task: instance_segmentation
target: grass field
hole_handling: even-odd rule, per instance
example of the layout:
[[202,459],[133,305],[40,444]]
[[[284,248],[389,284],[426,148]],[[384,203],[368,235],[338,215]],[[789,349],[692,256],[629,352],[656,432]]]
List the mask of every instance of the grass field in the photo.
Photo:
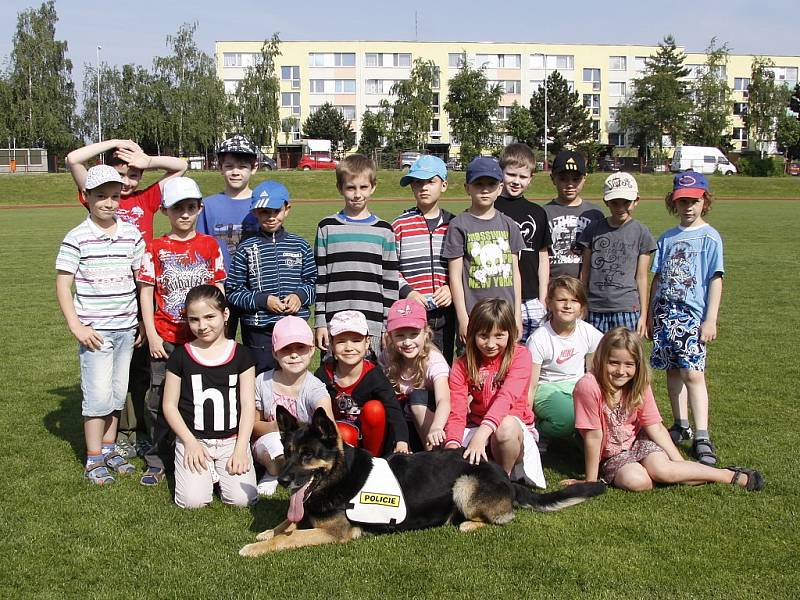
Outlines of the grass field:
[[[0,597],[251,598],[575,598],[792,598],[800,583],[798,575],[798,438],[797,267],[798,201],[719,201],[708,218],[725,238],[726,276],[718,339],[710,348],[708,374],[711,399],[711,429],[723,464],[754,466],[764,471],[768,484],[762,493],[748,493],[730,486],[664,487],[642,495],[611,490],[598,499],[556,514],[521,512],[511,524],[464,535],[451,527],[415,533],[367,538],[342,546],[299,550],[253,560],[240,559],[236,551],[257,533],[279,522],[287,509],[284,491],[248,510],[227,508],[218,501],[202,511],[182,511],[174,506],[168,485],[143,489],[134,476],[104,490],[91,487],[82,480],[83,441],[76,351],[53,296],[54,260],[61,237],[86,215],[82,208],[0,210],[3,292],[0,298],[0,333],[5,353],[0,372],[4,385],[0,415],[2,490],[0,494]],[[43,176],[34,189],[23,178],[0,178],[0,203],[72,202],[72,185],[61,176]],[[756,197],[762,183],[778,186],[765,195],[800,198],[800,180],[712,179],[712,185],[720,196]],[[543,456],[549,485],[582,472],[582,460],[575,448],[559,445]],[[287,227],[311,240],[318,218],[338,210],[338,203],[296,203]],[[636,214],[657,235],[674,223],[658,201],[644,201]],[[331,174],[289,174],[294,197],[315,197],[295,180],[298,175],[327,183],[327,198],[332,196]],[[669,419],[663,373],[655,374],[655,390],[662,413]],[[650,196],[660,196],[670,184],[665,176],[644,179]],[[409,202],[375,203],[378,215],[391,219]],[[217,190],[219,180],[201,179],[205,192]],[[586,196],[596,198],[600,179],[594,177]],[[538,184],[532,196],[548,197],[550,191]],[[463,206],[451,201],[446,207],[454,212]]]

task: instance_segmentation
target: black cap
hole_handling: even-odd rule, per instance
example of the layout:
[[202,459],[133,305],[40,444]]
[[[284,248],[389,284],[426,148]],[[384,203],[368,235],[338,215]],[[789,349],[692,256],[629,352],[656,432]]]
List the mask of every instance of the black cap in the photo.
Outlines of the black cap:
[[586,168],[585,161],[582,155],[576,152],[567,150],[563,150],[556,156],[552,164],[552,174],[558,174],[562,172],[575,172],[581,175],[586,175]]
[[215,154],[219,155],[228,153],[257,156],[257,150],[251,141],[243,135],[239,134],[236,134],[220,143]]

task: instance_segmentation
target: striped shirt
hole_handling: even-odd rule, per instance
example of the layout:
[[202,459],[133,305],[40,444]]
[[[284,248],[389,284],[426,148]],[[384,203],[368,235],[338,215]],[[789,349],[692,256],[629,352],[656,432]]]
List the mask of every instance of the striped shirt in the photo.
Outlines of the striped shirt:
[[75,289],[74,304],[77,315],[82,324],[91,326],[96,330],[122,330],[137,326],[137,303],[134,271],[138,271],[141,265],[145,247],[141,234],[135,226],[115,217],[117,228],[113,235],[108,235],[98,228],[89,215],[86,220],[69,232],[62,242],[56,260],[56,270],[74,274]]
[[326,218],[319,223],[315,241],[315,256],[318,274],[316,287],[315,328],[326,327],[331,317],[341,310],[357,310],[365,314],[371,336],[381,335],[384,321],[393,302],[398,299],[397,259],[395,237],[390,224],[374,216],[360,221],[350,220],[340,213]]
[[448,261],[442,257],[442,249],[449,222],[453,215],[446,211],[440,209],[439,221],[433,231],[429,229],[427,221],[417,206],[407,210],[392,222],[392,228],[395,234],[399,267],[399,296],[405,299],[412,290],[426,296],[432,295],[435,291],[448,283]]

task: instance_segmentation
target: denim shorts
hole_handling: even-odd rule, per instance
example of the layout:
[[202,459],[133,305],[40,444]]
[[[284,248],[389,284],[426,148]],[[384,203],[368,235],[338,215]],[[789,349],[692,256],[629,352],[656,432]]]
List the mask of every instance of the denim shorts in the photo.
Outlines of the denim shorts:
[[700,341],[700,320],[687,311],[683,306],[668,302],[658,301],[654,308],[653,331],[653,348],[650,361],[653,368],[662,370],[685,369],[703,372],[705,368],[706,356],[706,344]]
[[525,343],[532,333],[542,325],[546,312],[545,308],[538,298],[533,298],[528,300],[524,300],[521,304],[522,326],[522,330],[521,342]]
[[123,330],[97,331],[103,338],[103,343],[100,349],[91,351],[83,345],[79,345],[79,361],[81,373],[82,407],[82,415],[86,417],[105,417],[116,411],[122,410],[126,399],[129,375],[129,368],[133,351],[137,328]]

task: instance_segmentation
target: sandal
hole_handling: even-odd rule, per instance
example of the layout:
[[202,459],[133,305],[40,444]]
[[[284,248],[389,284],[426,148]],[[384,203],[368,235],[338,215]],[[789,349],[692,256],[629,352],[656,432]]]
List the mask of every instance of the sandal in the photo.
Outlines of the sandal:
[[759,491],[763,489],[766,483],[762,473],[754,469],[733,466],[729,466],[725,469],[735,472],[730,483],[735,486],[741,487],[738,482],[743,474],[747,476],[747,484],[744,486],[747,491]]
[[144,472],[140,480],[140,484],[146,486],[156,486],[165,478],[165,470],[161,468],[150,466]]
[[104,455],[104,461],[106,466],[116,472],[122,475],[126,475],[135,472],[136,468],[135,466],[128,462],[128,460],[116,451],[111,451]]
[[718,460],[715,447],[710,439],[695,439],[694,441],[692,450],[694,455],[701,464],[714,467],[717,463]]
[[84,477],[93,484],[101,486],[111,484],[115,482],[115,479],[103,462],[98,461],[88,464],[85,469]]
[[667,430],[673,442],[676,446],[680,443],[686,441],[691,441],[693,438],[693,432],[691,427],[682,427],[678,424],[674,424]]

